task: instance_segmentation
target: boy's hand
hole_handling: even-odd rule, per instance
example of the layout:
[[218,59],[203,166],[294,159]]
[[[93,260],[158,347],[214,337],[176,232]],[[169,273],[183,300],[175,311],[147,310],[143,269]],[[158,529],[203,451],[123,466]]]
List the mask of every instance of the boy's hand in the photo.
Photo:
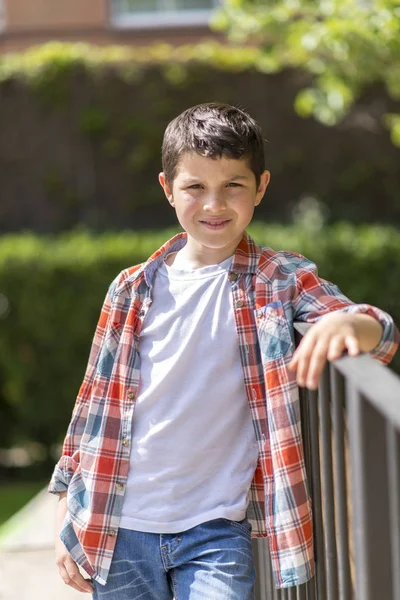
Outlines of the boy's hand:
[[357,356],[359,352],[372,350],[379,342],[382,331],[382,327],[380,323],[370,316],[349,314],[337,311],[323,316],[306,334],[296,350],[288,367],[292,371],[296,372],[297,385],[313,390],[317,389],[320,376],[324,368],[327,359],[331,361],[339,358],[346,349],[350,356]]
[[[90,580],[84,578],[80,572],[77,565],[73,560],[58,535],[57,534],[55,542],[56,563],[61,577],[65,583],[80,592],[93,593],[93,586]],[[61,531],[62,524],[67,510],[67,503],[66,492],[61,494],[59,499],[56,516],[56,529],[57,533]]]
[[90,580],[84,578],[80,572],[76,563],[74,562],[61,540],[57,538],[55,543],[56,561],[60,575],[64,582],[66,584],[80,592],[93,593],[93,586]]

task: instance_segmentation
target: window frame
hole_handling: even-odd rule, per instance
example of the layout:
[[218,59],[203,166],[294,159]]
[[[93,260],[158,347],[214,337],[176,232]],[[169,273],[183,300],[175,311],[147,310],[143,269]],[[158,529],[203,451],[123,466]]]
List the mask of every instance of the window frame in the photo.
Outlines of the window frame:
[[0,0],[0,35],[4,33],[6,29],[7,25],[6,0]]
[[213,7],[209,9],[192,9],[173,11],[157,12],[153,11],[133,13],[126,13],[118,14],[114,6],[114,0],[110,0],[110,22],[112,27],[118,29],[138,29],[147,28],[151,29],[160,28],[172,28],[181,26],[189,27],[208,26],[213,11],[220,5],[220,0],[213,0]]

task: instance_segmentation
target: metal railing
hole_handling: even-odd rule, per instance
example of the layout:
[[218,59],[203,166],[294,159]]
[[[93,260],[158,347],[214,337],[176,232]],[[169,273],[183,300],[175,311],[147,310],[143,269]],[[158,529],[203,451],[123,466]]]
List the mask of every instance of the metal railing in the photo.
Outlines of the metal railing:
[[[343,356],[333,364],[328,363],[321,378],[318,391],[301,388],[300,395],[304,452],[313,505],[316,576],[310,581],[300,586],[276,590],[273,585],[267,540],[253,540],[257,577],[256,600],[400,600],[400,377],[366,354],[356,357]],[[311,325],[295,323],[297,344]]]

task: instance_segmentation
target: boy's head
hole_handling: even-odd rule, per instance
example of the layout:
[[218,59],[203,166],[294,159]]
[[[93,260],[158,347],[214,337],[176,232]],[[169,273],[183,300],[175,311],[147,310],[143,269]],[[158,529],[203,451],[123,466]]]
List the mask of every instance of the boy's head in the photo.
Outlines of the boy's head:
[[254,174],[257,189],[260,183],[260,178],[265,169],[264,144],[260,127],[247,113],[231,105],[220,103],[206,103],[189,108],[169,123],[165,131],[162,149],[162,161],[165,178],[169,185],[172,185],[175,178],[181,157],[189,152],[214,159],[223,157],[233,159],[244,159]]
[[207,264],[217,264],[234,252],[253,216],[255,206],[260,203],[269,182],[270,173],[265,170],[263,144],[260,127],[251,117],[239,109],[225,104],[211,103],[196,106],[187,110],[171,122],[166,129],[163,145],[163,172],[158,175],[160,183],[170,204],[174,207],[179,222],[188,235],[185,253],[197,248],[195,254],[207,255]]

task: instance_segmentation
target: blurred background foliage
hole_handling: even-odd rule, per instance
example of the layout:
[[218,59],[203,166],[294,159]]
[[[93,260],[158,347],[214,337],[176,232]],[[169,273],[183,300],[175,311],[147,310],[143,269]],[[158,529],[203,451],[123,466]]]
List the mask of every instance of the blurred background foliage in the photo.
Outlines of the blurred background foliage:
[[[301,253],[316,262],[321,276],[336,283],[354,302],[368,302],[386,310],[400,323],[400,43],[400,4],[391,0],[307,0],[226,0],[214,16],[214,26],[229,35],[230,45],[212,42],[173,47],[161,42],[147,47],[102,47],[54,42],[19,54],[0,56],[0,183],[0,475],[14,480],[47,478],[55,465],[85,368],[94,330],[107,287],[120,270],[143,260],[178,230],[174,213],[165,200],[157,180],[163,131],[168,122],[188,106],[216,99],[241,106],[259,121],[266,137],[267,167],[272,173],[272,182],[249,231],[260,244]],[[400,373],[400,356],[390,366]],[[21,488],[19,503],[26,500]]]
[[[51,471],[70,418],[75,398],[84,374],[93,334],[103,299],[110,283],[123,268],[143,261],[168,238],[177,232],[177,228],[169,230],[94,234],[82,229],[55,236],[41,236],[31,233],[20,235],[5,235],[0,238],[0,279],[1,283],[0,310],[0,436],[3,447],[23,446],[40,467],[42,473]],[[292,250],[303,254],[316,262],[321,276],[336,283],[355,302],[369,302],[386,310],[399,322],[400,266],[400,232],[394,228],[373,226],[355,226],[343,223],[321,229],[316,218],[302,222],[303,214],[298,223],[291,226],[254,222],[248,230],[258,243],[278,249]],[[393,366],[400,372],[400,362],[397,357]]]
[[173,226],[176,217],[162,194],[157,178],[161,165],[160,149],[165,125],[188,106],[212,100],[224,101],[244,107],[260,122],[266,139],[266,161],[272,177],[265,200],[260,206],[259,217],[269,222],[291,223],[298,206],[305,198],[314,197],[321,207],[326,224],[346,220],[354,222],[400,223],[400,149],[393,144],[385,124],[385,115],[394,114],[400,105],[381,86],[366,89],[337,125],[327,126],[312,117],[305,119],[296,114],[297,97],[314,79],[303,69],[286,68],[277,73],[266,73],[266,51],[260,46],[228,46],[215,42],[173,47],[162,43],[142,48],[100,47],[53,43],[20,54],[0,57],[0,174],[2,185],[2,201],[0,205],[0,232],[28,229],[44,233],[66,231],[80,223],[92,230],[127,227],[135,229]]
[[[305,116],[312,115],[323,124],[332,125],[342,119],[356,99],[371,85],[381,83],[391,98],[400,101],[400,3],[396,0],[268,0],[225,0],[224,5],[214,16],[214,26],[228,34],[234,42],[257,44],[263,51],[262,69],[266,72],[273,73],[288,67],[304,69],[313,76],[312,84],[299,92],[296,98],[296,111]],[[383,123],[390,129],[393,143],[400,146],[400,113],[386,113],[381,115]]]

